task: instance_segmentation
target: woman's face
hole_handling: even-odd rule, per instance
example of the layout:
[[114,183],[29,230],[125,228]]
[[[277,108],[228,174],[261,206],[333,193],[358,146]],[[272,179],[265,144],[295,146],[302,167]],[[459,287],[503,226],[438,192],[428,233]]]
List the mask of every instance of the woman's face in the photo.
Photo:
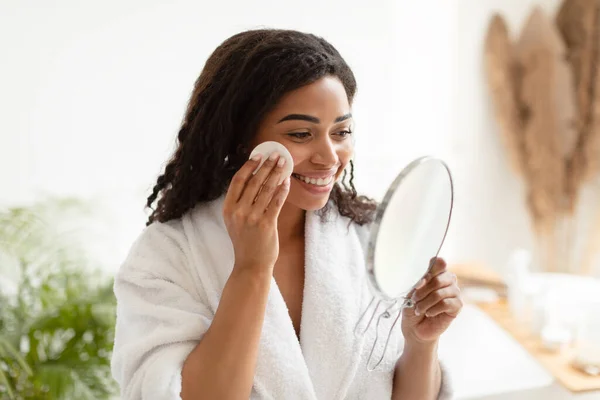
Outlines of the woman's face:
[[353,154],[353,143],[351,131],[352,123],[351,110],[343,84],[336,77],[326,77],[285,95],[272,111],[265,116],[252,143],[253,147],[265,141],[275,141],[284,145],[292,155],[294,162],[294,170],[287,202],[305,210],[317,210],[325,206],[335,181],[340,177]]

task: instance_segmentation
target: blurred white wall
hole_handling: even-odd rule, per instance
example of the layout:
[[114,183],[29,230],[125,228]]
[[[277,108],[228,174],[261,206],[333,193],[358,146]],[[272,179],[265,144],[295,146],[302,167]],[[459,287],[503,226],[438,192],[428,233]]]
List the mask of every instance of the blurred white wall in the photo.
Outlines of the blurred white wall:
[[[510,251],[518,246],[530,247],[531,237],[520,180],[510,172],[492,115],[482,68],[483,40],[492,11],[502,11],[516,34],[534,2],[527,0],[421,0],[417,2],[382,0],[376,8],[357,0],[306,1],[293,4],[266,0],[209,2],[141,0],[90,2],[73,0],[4,0],[0,8],[0,205],[28,202],[45,193],[101,198],[108,209],[104,222],[113,251],[102,256],[115,269],[144,224],[143,201],[171,150],[192,85],[210,52],[225,38],[243,29],[262,26],[292,28],[321,34],[338,48],[354,70],[360,87],[355,106],[357,122],[357,184],[360,190],[379,198],[398,170],[415,157],[428,153],[445,157],[453,170],[456,194],[453,222],[443,254],[452,261],[481,261],[501,269]],[[537,2],[553,13],[559,0],[541,0]]]

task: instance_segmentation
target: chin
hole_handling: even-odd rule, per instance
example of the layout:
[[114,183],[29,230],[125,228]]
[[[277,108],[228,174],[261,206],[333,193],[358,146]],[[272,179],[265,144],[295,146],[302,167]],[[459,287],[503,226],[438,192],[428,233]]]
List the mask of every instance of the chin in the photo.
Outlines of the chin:
[[327,202],[327,200],[320,202],[311,201],[313,202],[301,201],[296,202],[294,201],[290,201],[288,202],[299,208],[305,211],[317,211],[321,209],[326,206]]
[[309,193],[299,187],[294,187],[294,182],[292,182],[292,186],[286,202],[294,206],[306,211],[316,211],[322,209],[328,203],[331,192],[323,193],[316,195]]

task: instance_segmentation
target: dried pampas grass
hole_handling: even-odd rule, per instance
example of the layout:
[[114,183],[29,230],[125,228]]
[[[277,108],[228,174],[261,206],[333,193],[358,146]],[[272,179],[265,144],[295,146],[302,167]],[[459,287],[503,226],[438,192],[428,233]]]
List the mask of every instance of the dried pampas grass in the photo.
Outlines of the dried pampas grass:
[[526,169],[528,188],[528,201],[534,224],[539,234],[553,231],[563,205],[565,165],[564,160],[572,153],[576,139],[573,123],[575,111],[572,81],[572,74],[565,60],[565,50],[558,32],[550,20],[540,8],[536,8],[527,21],[516,47],[516,51],[521,73],[520,86],[517,90],[520,103],[526,112],[522,113],[522,120]]
[[574,85],[577,95],[577,108],[576,127],[578,135],[575,151],[567,161],[566,189],[570,199],[569,211],[573,212],[576,205],[577,192],[583,181],[588,179],[598,172],[600,151],[600,40],[600,3],[596,0],[566,0],[562,4],[557,15],[556,23],[568,48],[568,57],[574,77]]
[[485,41],[485,64],[489,85],[495,104],[495,115],[498,122],[504,146],[509,149],[508,154],[514,171],[518,173],[524,173],[525,156],[523,150],[522,124],[520,116],[520,110],[516,92],[518,76],[516,59],[506,23],[500,15],[496,14],[492,18]]
[[526,180],[528,204],[534,225],[538,232],[544,232],[552,229],[563,205],[565,166],[564,162],[573,152],[577,138],[573,123],[575,116],[575,107],[572,72],[565,60],[565,48],[559,33],[551,21],[540,8],[534,8],[516,44],[509,40],[506,24],[499,14],[492,18],[487,35],[485,52],[488,82],[492,92],[497,119],[512,163]]
[[600,0],[565,0],[561,7],[554,22],[538,6],[533,9],[516,41],[511,41],[506,23],[498,13],[490,21],[485,42],[485,61],[487,78],[503,143],[507,149],[511,164],[524,180],[527,188],[527,205],[543,256],[543,265],[546,270],[554,270],[565,263],[565,257],[571,247],[573,229],[569,222],[576,209],[581,189],[587,179],[595,177],[600,169]]

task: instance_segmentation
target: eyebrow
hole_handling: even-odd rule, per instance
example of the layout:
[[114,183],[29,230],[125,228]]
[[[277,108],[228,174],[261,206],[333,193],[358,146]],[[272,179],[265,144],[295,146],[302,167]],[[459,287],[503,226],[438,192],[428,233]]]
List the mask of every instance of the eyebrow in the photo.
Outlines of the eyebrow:
[[[304,114],[289,114],[277,122],[280,123],[287,121],[296,120],[305,121],[317,124],[321,121],[316,117]],[[352,114],[348,113],[335,119],[334,123],[339,123],[352,118]]]

